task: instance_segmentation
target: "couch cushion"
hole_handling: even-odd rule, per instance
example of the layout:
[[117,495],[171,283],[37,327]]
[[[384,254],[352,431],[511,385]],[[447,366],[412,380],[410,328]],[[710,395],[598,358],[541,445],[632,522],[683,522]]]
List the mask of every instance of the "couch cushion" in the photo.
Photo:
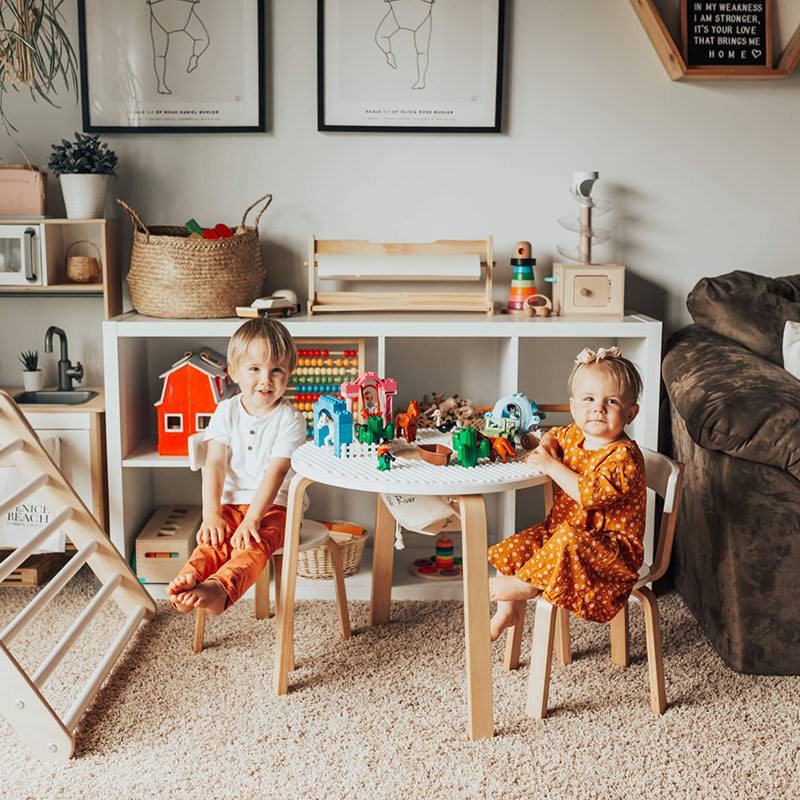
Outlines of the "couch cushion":
[[786,320],[800,320],[800,275],[772,278],[741,271],[735,271],[724,275],[700,280],[687,297],[687,307],[695,322],[705,328],[733,340],[775,364],[783,365],[782,342]]
[[783,340],[783,360],[785,369],[796,378],[800,381],[800,321],[787,321],[785,328]]
[[800,482],[800,388],[796,379],[785,370],[759,357],[728,338],[711,333],[697,326],[690,326],[675,334],[669,341],[662,366],[662,373],[670,401],[684,422],[691,438],[699,446],[758,463],[770,465],[786,471]]

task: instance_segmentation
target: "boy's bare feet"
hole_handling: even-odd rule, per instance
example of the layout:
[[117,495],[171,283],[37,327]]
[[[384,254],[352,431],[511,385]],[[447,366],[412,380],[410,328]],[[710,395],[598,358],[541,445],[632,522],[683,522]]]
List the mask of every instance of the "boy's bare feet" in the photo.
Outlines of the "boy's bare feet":
[[177,576],[168,586],[167,591],[167,596],[174,608],[182,613],[186,613],[192,610],[193,606],[188,605],[184,596],[186,592],[194,588],[197,582],[197,577],[194,573]]
[[190,609],[202,608],[212,615],[219,615],[224,612],[228,599],[227,593],[218,581],[210,579],[195,586],[181,595],[181,601],[188,605]]
[[500,601],[507,601],[528,600],[537,597],[541,591],[529,583],[520,580],[514,576],[498,575],[490,580],[490,594],[493,599]]
[[505,629],[522,623],[524,617],[525,603],[528,601],[504,601],[500,600],[497,605],[497,610],[490,622],[490,637],[493,642],[497,640]]

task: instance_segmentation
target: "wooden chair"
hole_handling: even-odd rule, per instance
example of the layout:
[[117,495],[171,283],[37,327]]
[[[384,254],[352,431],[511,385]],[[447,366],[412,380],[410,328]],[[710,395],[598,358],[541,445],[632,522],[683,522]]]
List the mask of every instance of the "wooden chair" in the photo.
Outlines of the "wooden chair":
[[[655,595],[648,585],[663,576],[669,565],[681,492],[682,465],[657,452],[642,448],[646,469],[647,486],[664,500],[656,554],[653,564],[643,566],[632,594],[640,603],[644,612],[652,713],[659,715],[664,713],[666,706],[659,611]],[[572,663],[569,639],[569,613],[540,598],[537,601],[526,709],[528,715],[539,718],[546,717],[553,648],[557,638],[557,653],[560,661],[565,664]],[[613,663],[625,668],[629,662],[628,604],[610,622],[611,655]],[[519,665],[519,643],[525,620],[507,632],[505,666],[511,670]]]
[[[324,544],[328,549],[334,570],[335,578],[335,592],[340,631],[340,635],[343,640],[348,640],[351,635],[351,628],[345,588],[342,557],[338,545],[330,536],[329,530],[321,523],[311,520],[304,520],[301,527],[299,551],[307,550]],[[255,584],[255,619],[267,619],[270,615],[269,587],[270,577],[270,562],[273,562],[275,577],[275,600],[276,614],[280,614],[279,601],[283,548],[274,552]],[[201,652],[203,648],[206,614],[204,608],[196,611],[193,647],[195,653]]]
[[[300,535],[299,551],[308,550],[325,544],[328,550],[334,570],[335,592],[341,639],[346,640],[351,637],[351,628],[345,588],[342,556],[338,545],[331,537],[328,528],[318,522],[311,520],[303,520]],[[276,613],[280,614],[279,601],[283,548],[274,552],[255,584],[255,618],[264,619],[270,616],[269,607],[270,562],[273,563],[275,575]],[[202,432],[188,437],[188,452],[190,469],[194,471],[201,469],[205,462],[207,446]],[[206,615],[205,609],[198,609],[196,613],[193,641],[193,649],[196,654],[203,650]]]

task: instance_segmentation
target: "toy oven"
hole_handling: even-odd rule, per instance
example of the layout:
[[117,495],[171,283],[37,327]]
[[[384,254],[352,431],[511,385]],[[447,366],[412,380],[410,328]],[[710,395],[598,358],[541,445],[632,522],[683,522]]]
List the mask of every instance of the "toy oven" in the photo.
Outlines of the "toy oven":
[[0,286],[46,286],[43,252],[44,244],[41,226],[34,225],[5,225],[0,225]]

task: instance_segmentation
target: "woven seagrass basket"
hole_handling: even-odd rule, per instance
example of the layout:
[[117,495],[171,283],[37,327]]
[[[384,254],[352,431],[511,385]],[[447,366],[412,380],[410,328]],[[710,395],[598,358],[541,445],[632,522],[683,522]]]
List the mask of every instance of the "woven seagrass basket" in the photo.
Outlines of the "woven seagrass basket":
[[[302,577],[312,579],[334,579],[333,565],[327,548],[325,544],[298,553],[297,574]],[[368,534],[350,538],[346,541],[336,540],[339,547],[343,563],[343,572],[345,576],[353,575],[359,570]]]
[[[189,239],[187,228],[171,226],[145,226],[138,214],[118,197],[117,202],[133,218],[134,230],[130,269],[127,276],[133,306],[140,313],[148,316],[178,318],[211,318],[236,316],[236,307],[248,305],[261,294],[265,276],[257,228],[262,216],[272,201],[272,194],[260,198],[245,210],[238,233],[234,237],[214,239]],[[257,204],[264,202],[252,227],[246,225],[247,215]]]

